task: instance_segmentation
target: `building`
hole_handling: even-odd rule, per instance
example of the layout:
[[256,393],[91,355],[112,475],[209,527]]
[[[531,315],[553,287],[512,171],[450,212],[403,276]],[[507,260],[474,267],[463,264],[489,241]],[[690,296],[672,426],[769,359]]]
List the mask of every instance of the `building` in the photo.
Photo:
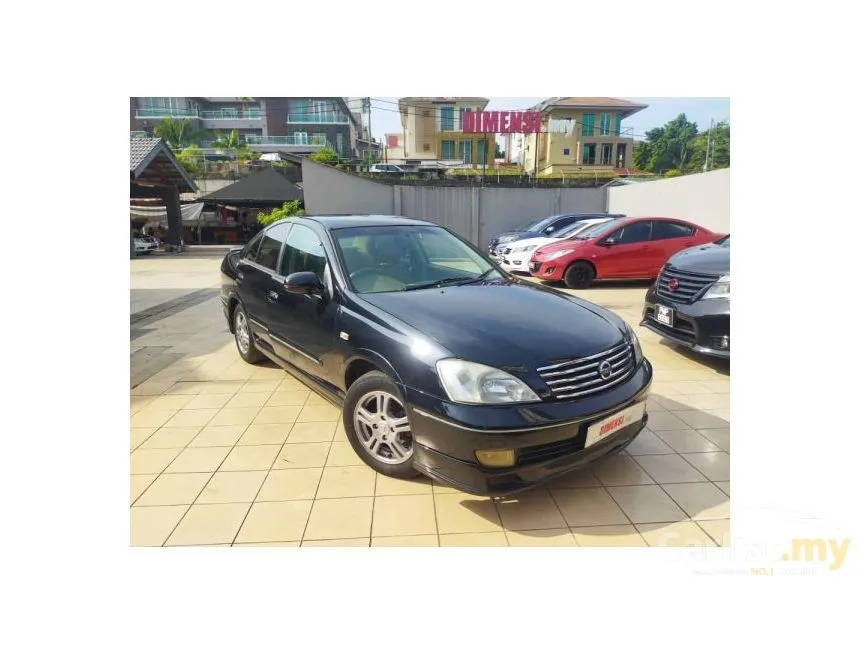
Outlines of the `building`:
[[533,108],[541,113],[541,133],[524,135],[525,145],[523,162],[525,171],[539,176],[590,169],[615,169],[630,168],[632,161],[633,140],[630,129],[623,127],[623,119],[642,110],[648,106],[616,98],[598,97],[554,97],[543,102]]
[[228,134],[235,129],[251,148],[260,152],[286,152],[303,155],[309,154],[325,146],[332,148],[345,157],[356,157],[356,141],[364,134],[360,117],[343,97],[133,97],[130,101],[130,130],[152,134],[153,130],[164,118],[187,119],[192,130],[205,131],[199,145],[206,149],[221,133]]
[[463,132],[463,116],[464,112],[481,111],[487,106],[489,99],[478,97],[406,97],[398,100],[403,132],[394,140],[392,135],[387,135],[388,159],[393,162],[437,161],[458,161],[465,165],[481,166],[485,164],[494,165],[495,135]]

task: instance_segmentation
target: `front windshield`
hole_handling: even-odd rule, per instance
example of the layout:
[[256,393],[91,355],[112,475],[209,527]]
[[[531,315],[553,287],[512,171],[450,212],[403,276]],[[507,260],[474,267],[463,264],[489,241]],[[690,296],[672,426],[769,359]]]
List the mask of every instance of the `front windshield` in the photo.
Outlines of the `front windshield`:
[[619,224],[616,220],[610,220],[605,222],[596,224],[589,227],[573,237],[572,239],[592,239],[597,237],[610,230]]
[[569,225],[551,234],[549,237],[556,238],[565,238],[589,225],[591,225],[586,222],[580,221]]
[[718,241],[714,244],[727,248],[730,248],[730,236],[727,236]]
[[522,232],[531,231],[533,227],[544,220],[531,220],[523,225],[513,230],[518,232]]
[[370,226],[332,230],[353,289],[359,293],[377,293],[420,289],[501,277],[502,273],[481,254],[443,228],[432,226],[411,225],[391,226]]
[[555,217],[548,217],[543,219],[532,222],[525,231],[532,232],[538,232],[551,224]]

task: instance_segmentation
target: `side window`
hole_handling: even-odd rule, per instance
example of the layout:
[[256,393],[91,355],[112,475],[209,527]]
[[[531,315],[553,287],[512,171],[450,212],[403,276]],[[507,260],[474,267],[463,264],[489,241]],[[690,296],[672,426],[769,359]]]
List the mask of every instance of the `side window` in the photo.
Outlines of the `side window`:
[[252,238],[252,240],[246,245],[242,254],[242,258],[256,263],[257,251],[258,251],[260,242],[263,236],[262,231]]
[[325,281],[325,271],[327,264],[324,248],[317,234],[305,226],[296,224],[292,228],[287,238],[281,265],[280,273],[285,276],[297,272],[310,271],[316,274],[321,281]]
[[264,231],[264,233],[257,256],[256,262],[260,265],[275,272],[280,252],[290,227],[288,224],[278,224]]
[[649,241],[651,230],[651,221],[645,221],[643,222],[637,222],[624,227],[613,235],[616,239],[618,245],[638,243]]
[[691,237],[694,232],[694,228],[689,226],[678,223],[665,221],[653,221],[652,240],[672,239],[676,238]]

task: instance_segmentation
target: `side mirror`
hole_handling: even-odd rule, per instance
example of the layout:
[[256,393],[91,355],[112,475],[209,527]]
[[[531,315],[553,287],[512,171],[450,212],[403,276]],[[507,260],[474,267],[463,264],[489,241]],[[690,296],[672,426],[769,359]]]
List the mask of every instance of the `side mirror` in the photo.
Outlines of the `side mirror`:
[[612,246],[617,244],[617,239],[613,237],[609,237],[604,240],[600,243],[604,246]]
[[546,234],[547,233],[550,233],[554,231],[555,229],[555,227],[554,226],[550,226],[545,229]]
[[323,285],[315,273],[307,271],[290,274],[284,281],[284,288],[288,293],[299,294],[307,294],[318,293],[323,290]]

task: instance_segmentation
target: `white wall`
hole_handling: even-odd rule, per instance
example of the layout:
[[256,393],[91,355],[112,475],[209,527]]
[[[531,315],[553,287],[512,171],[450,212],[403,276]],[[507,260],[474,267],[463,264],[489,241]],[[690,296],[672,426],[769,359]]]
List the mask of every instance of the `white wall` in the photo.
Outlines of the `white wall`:
[[730,233],[730,168],[702,173],[620,186],[613,186],[608,189],[607,212],[624,214],[630,216],[658,216],[675,217],[693,222],[718,233]]

